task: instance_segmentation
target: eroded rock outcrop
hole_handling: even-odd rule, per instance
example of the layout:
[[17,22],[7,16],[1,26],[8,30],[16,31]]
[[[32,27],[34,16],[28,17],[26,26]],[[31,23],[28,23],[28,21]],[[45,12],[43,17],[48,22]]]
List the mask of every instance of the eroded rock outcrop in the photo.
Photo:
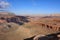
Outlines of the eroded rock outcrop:
[[[28,18],[24,16],[18,16],[14,14],[4,13],[3,15],[1,12],[0,16],[1,14],[0,18],[1,22],[3,20],[5,20],[7,23],[12,22],[16,23],[20,25],[24,24],[24,22],[30,22],[26,19]],[[4,14],[5,14],[5,15],[4,16]]]

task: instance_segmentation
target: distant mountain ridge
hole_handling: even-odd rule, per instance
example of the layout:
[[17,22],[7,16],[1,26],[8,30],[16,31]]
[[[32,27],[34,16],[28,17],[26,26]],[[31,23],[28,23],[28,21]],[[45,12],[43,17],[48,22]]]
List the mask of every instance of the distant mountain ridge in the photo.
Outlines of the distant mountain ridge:
[[9,12],[8,12],[0,12],[0,15],[10,15],[11,16],[16,14]]
[[19,16],[14,14],[15,13],[4,12],[0,12],[0,20],[6,20],[6,22],[13,22],[19,24],[26,22],[28,22],[27,17],[23,16]]

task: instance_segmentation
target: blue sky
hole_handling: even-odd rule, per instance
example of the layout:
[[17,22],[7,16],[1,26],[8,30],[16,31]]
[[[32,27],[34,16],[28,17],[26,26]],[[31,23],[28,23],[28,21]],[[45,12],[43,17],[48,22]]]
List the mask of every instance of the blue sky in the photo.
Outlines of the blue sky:
[[47,14],[56,13],[60,13],[60,0],[5,0],[10,3],[10,7],[6,9],[8,9],[8,10],[17,14],[23,15],[27,14],[25,15],[29,15],[32,14],[30,15],[39,14]]

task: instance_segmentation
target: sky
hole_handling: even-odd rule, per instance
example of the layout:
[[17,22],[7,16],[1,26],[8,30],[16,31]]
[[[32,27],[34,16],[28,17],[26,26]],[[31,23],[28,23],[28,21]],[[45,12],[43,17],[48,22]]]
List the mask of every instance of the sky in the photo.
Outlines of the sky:
[[[19,14],[22,15],[33,15],[46,14],[56,13],[60,13],[60,0],[1,0],[0,4],[2,4],[2,6],[0,6],[0,11],[1,9],[4,10],[9,11],[19,15]],[[1,2],[4,1],[6,2]]]

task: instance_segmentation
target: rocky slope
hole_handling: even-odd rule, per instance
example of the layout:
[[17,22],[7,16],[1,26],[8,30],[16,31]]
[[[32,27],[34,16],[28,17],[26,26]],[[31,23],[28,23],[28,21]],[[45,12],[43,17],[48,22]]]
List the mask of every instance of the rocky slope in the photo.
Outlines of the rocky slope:
[[[23,25],[24,23],[28,23],[29,22],[27,18],[28,17],[23,16],[19,16],[11,13],[5,12],[0,12],[0,40],[7,40],[5,38],[8,34],[12,33],[13,35],[13,32],[19,28],[19,26]],[[5,37],[5,35],[6,35],[6,36]]]
[[[54,17],[52,16],[38,17],[22,16],[19,16],[17,15],[4,12],[2,13],[0,13],[0,40],[45,40],[43,39],[48,40],[58,40],[57,37],[59,36],[56,36],[60,34],[60,18],[59,16],[56,17],[55,15]],[[59,31],[59,34],[56,33],[58,33]],[[5,14],[4,15],[4,13],[5,13]]]

